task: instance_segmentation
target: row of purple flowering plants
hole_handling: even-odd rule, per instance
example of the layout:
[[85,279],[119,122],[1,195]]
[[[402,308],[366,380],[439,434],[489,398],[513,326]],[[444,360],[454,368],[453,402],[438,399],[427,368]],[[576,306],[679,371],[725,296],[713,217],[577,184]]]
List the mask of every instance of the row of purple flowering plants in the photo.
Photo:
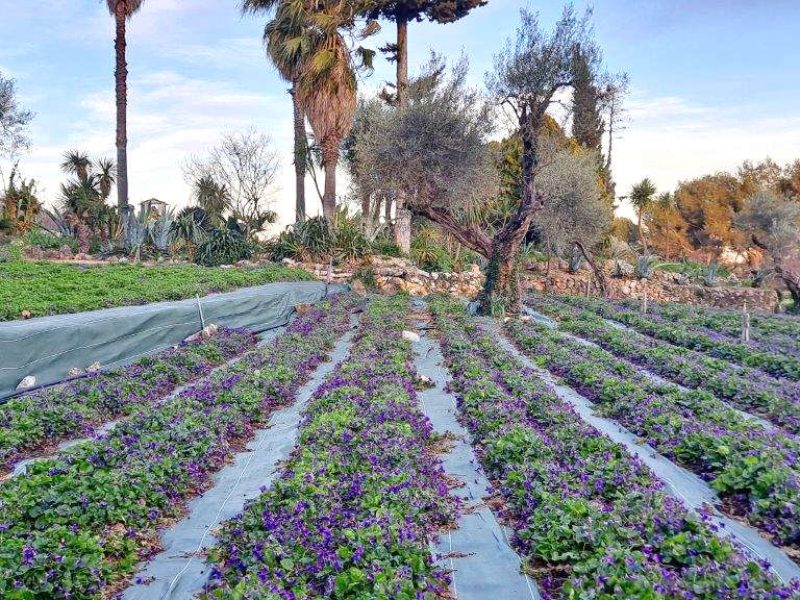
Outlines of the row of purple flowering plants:
[[[679,322],[688,327],[692,327],[711,336],[720,335],[724,339],[735,341],[741,338],[743,319],[743,311],[682,304],[660,304],[656,303],[649,306],[648,311],[655,315]],[[778,352],[787,352],[800,357],[800,319],[795,315],[755,312],[750,314],[750,346]],[[636,308],[631,301],[620,301],[618,305],[630,308]]]
[[761,349],[740,341],[728,340],[719,335],[714,335],[655,314],[643,314],[639,311],[609,302],[603,299],[573,296],[563,296],[564,301],[595,312],[604,318],[620,322],[650,336],[722,359],[734,362],[743,366],[755,368],[774,376],[800,381],[800,357],[779,351]]
[[794,434],[800,433],[800,383],[787,380],[778,380],[758,370],[744,367],[691,350],[660,341],[632,330],[613,327],[595,313],[559,301],[557,297],[535,295],[528,298],[527,304],[541,313],[558,321],[560,329],[596,343],[606,350],[669,380],[690,388],[700,388],[744,411],[755,413]]
[[522,351],[543,367],[563,378],[576,390],[596,404],[599,413],[617,421],[662,454],[708,481],[721,496],[724,510],[733,516],[745,518],[768,534],[776,544],[791,547],[795,557],[800,546],[800,463],[800,440],[795,436],[768,429],[703,390],[683,390],[673,384],[655,382],[629,363],[620,360],[601,348],[588,346],[542,324],[513,319],[506,324],[506,331]]
[[152,356],[145,357],[126,367],[92,374],[58,385],[19,396],[0,406],[0,476],[7,474],[18,460],[52,451],[57,444],[70,438],[90,436],[98,426],[129,414],[137,407],[163,398],[180,386],[196,380],[206,375],[214,368],[255,347],[256,341],[253,335],[243,330],[222,329],[211,338],[181,343],[176,347]]
[[472,434],[477,454],[492,481],[498,500],[492,503],[514,533],[514,544],[525,559],[525,569],[535,577],[546,598],[646,598],[650,599],[791,598],[800,593],[800,583],[779,584],[764,565],[751,560],[727,539],[719,537],[705,514],[690,513],[680,501],[666,494],[660,481],[636,458],[586,423],[543,382],[522,365],[466,314],[462,305],[449,299],[436,299],[431,305],[463,421]]
[[36,462],[26,473],[0,485],[0,598],[7,600],[67,598],[78,599],[109,597],[126,583],[138,562],[159,550],[158,529],[185,515],[187,501],[208,489],[212,477],[241,449],[276,408],[293,401],[297,389],[312,373],[350,324],[351,296],[321,303],[299,316],[271,346],[257,349],[190,386],[163,403],[141,407],[106,434],[73,447],[54,458]]
[[213,554],[215,565],[206,598],[263,598],[293,600],[312,598],[381,598],[403,600],[421,600],[441,597],[448,590],[448,576],[433,560],[428,544],[437,531],[451,525],[458,509],[436,449],[442,443],[419,408],[409,342],[402,338],[409,299],[401,297],[377,297],[369,305],[349,356],[317,391],[304,412],[297,445],[276,482],[224,528],[218,548]]

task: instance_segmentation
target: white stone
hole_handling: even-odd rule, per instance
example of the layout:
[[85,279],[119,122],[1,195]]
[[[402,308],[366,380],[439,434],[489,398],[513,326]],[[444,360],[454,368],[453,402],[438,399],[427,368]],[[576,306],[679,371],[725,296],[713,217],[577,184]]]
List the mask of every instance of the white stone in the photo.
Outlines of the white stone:
[[99,361],[97,361],[88,366],[86,370],[89,373],[93,373],[97,372],[101,370],[101,365]]
[[402,332],[402,338],[409,341],[414,342],[419,342],[420,338],[419,334],[416,333],[411,331],[406,330]]
[[33,388],[36,384],[36,379],[33,375],[29,375],[22,379],[16,388],[16,391],[22,391],[27,390]]

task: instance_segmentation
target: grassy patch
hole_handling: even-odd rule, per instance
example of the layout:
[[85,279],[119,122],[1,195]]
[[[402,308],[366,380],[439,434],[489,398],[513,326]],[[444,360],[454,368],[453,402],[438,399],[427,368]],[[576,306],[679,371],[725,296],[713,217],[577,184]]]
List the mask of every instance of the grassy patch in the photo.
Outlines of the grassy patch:
[[193,265],[164,265],[148,266],[125,264],[86,266],[70,264],[12,260],[7,262],[0,261],[0,321],[19,319],[23,310],[29,310],[33,316],[41,316],[84,311],[110,307],[189,298],[194,296],[281,281],[313,280],[313,276],[303,270],[275,264],[253,269],[238,269],[206,268]]

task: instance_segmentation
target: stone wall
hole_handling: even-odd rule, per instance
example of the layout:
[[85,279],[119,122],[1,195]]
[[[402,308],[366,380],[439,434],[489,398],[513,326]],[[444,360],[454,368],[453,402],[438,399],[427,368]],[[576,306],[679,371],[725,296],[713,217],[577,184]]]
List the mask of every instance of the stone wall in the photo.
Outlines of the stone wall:
[[402,292],[421,296],[437,293],[470,299],[476,297],[483,285],[484,277],[479,268],[474,265],[471,270],[459,273],[440,273],[423,271],[407,260],[399,258],[372,257],[361,266],[334,266],[332,270],[330,265],[307,263],[296,263],[290,260],[284,260],[285,264],[304,268],[323,281],[340,282],[354,281],[354,287],[359,288],[363,286],[361,279],[373,280],[376,288],[382,292],[391,294]]
[[[621,279],[607,278],[610,296],[614,299],[640,299],[646,294],[650,301],[661,302],[673,302],[711,306],[725,308],[741,308],[746,302],[749,309],[772,312],[778,308],[779,296],[775,290],[728,286],[715,286],[711,287],[688,283],[677,283],[682,279],[674,274],[659,274],[658,278],[648,280],[629,278]],[[531,289],[559,294],[582,295],[598,295],[598,290],[592,274],[588,272],[573,274],[555,270],[549,275],[549,286],[543,274],[530,274],[527,279],[527,285]]]

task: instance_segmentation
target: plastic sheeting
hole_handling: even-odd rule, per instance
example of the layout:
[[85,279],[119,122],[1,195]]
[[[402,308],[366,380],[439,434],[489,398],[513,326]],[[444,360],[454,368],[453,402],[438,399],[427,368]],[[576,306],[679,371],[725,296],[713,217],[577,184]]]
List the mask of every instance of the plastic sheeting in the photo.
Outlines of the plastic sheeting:
[[[323,381],[348,354],[353,335],[352,329],[337,342],[329,360],[318,367],[310,381],[300,388],[293,404],[274,413],[267,428],[258,430],[246,450],[235,457],[232,463],[215,476],[213,487],[190,503],[187,516],[164,532],[162,536],[163,551],[141,566],[133,585],[122,594],[122,600],[190,600],[201,592],[208,579],[210,568],[203,556],[217,541],[213,532],[219,524],[240,514],[247,500],[257,497],[263,487],[268,487],[281,472],[276,463],[286,459],[295,445],[302,411],[313,394]],[[353,325],[357,322],[354,316]]]
[[458,528],[443,535],[434,546],[434,551],[441,556],[443,565],[452,571],[451,593],[457,600],[518,599],[530,598],[538,600],[541,596],[535,583],[521,571],[521,560],[510,545],[505,531],[483,500],[490,485],[478,464],[469,442],[469,434],[457,421],[455,398],[444,390],[449,380],[449,373],[442,366],[443,359],[439,346],[428,337],[422,336],[420,342],[414,343],[415,367],[418,374],[429,377],[435,386],[420,393],[423,410],[430,420],[436,432],[443,434],[449,432],[457,438],[450,451],[443,456],[443,465],[448,474],[463,483],[463,487],[457,488],[453,492],[476,509],[459,517]]
[[[229,327],[245,327],[257,332],[285,324],[297,304],[317,302],[328,294],[329,286],[323,282],[284,282],[243,289],[233,292],[174,302],[165,302],[25,320],[0,324],[0,398],[12,395],[19,382],[28,375],[35,376],[39,386],[61,381],[72,368],[84,368],[98,361],[104,368],[112,368],[132,361],[142,355],[162,350],[174,345],[211,323]],[[330,286],[330,292],[338,291],[340,287]]]
[[495,321],[486,318],[483,322],[487,329],[493,333],[500,344],[553,388],[559,398],[570,404],[581,418],[614,441],[625,446],[630,453],[640,459],[665,485],[666,491],[671,495],[678,498],[691,510],[697,511],[704,507],[713,507],[712,522],[717,525],[717,534],[730,538],[753,558],[767,560],[775,574],[785,582],[800,576],[800,567],[782,551],[760,535],[758,531],[723,515],[715,508],[719,503],[719,498],[705,481],[675,464],[648,446],[643,445],[635,435],[612,420],[596,415],[593,403],[570,388],[559,384],[551,373],[538,367],[501,334]]

